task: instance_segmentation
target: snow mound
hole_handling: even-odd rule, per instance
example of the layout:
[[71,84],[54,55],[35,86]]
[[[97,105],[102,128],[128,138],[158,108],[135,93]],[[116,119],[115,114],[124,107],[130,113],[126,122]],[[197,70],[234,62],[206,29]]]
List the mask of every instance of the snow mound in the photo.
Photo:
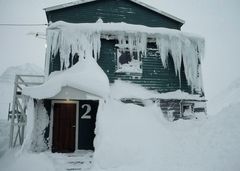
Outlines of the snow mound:
[[168,122],[162,117],[162,113],[159,107],[155,104],[144,107],[131,104],[124,104],[117,101],[110,101],[104,107],[98,115],[95,142],[94,166],[93,171],[102,171],[106,170],[117,171],[122,170],[126,171],[135,170],[141,171],[150,170],[159,170],[170,171],[179,170],[210,171],[214,170],[223,171],[227,170],[238,171],[240,167],[238,159],[240,158],[240,127],[239,123],[240,119],[240,104],[234,105],[221,112],[218,117],[212,117],[202,120],[181,120],[174,122]]
[[33,98],[39,99],[43,99],[52,97],[56,95],[60,92],[63,87],[68,86],[101,97],[107,97],[109,93],[109,81],[106,75],[102,69],[101,69],[93,58],[86,58],[88,59],[83,59],[81,60],[72,67],[70,69],[63,71],[58,71],[51,74],[48,79],[44,84],[37,86],[31,87],[27,87],[23,89],[23,94],[30,96]]
[[214,115],[220,112],[224,108],[229,106],[240,102],[240,78],[239,78],[234,81],[224,90],[212,99],[209,101],[208,106],[208,112],[210,115]]
[[34,64],[30,63],[26,63],[26,64],[15,66],[10,67],[5,70],[0,77],[0,82],[8,82],[13,83],[15,78],[15,75],[30,75],[28,74],[35,75],[43,75],[43,69],[42,69],[38,66]]
[[6,69],[0,77],[0,119],[7,119],[7,115],[9,106],[9,103],[12,103],[13,93],[15,74],[22,75],[29,75],[33,74],[38,75],[43,75],[43,70],[39,67],[34,64],[28,63],[25,64],[16,66],[13,66]]
[[[225,108],[217,116],[211,116],[207,119],[203,120],[180,120],[173,122],[167,122],[163,117],[160,107],[154,104],[144,107],[131,104],[125,104],[115,100],[108,99],[106,103],[100,108],[97,116],[96,129],[95,131],[96,135],[94,142],[95,150],[93,158],[93,164],[92,171],[104,171],[108,170],[115,171],[130,171],[134,170],[143,171],[149,170],[154,171],[162,170],[167,171],[184,171],[188,170],[199,171],[224,171],[228,170],[235,171],[239,171],[240,165],[239,161],[240,155],[240,127],[239,123],[240,119],[240,103],[234,104]],[[5,171],[20,170],[47,170],[52,171],[59,170],[59,166],[56,161],[63,158],[63,154],[48,154],[51,152],[38,153],[34,153],[23,151],[20,154],[18,150],[16,151],[8,151],[0,160],[1,170]],[[67,158],[65,162],[61,160],[61,166],[67,166]]]
[[9,134],[9,126],[10,126],[8,121],[4,120],[1,120],[0,118],[0,158],[1,158],[7,149],[8,147],[9,137],[8,132]]
[[159,92],[152,90],[148,90],[140,85],[125,81],[117,80],[111,85],[111,97],[115,99],[128,98],[148,99],[154,98],[169,99],[178,99],[197,100],[204,100],[204,97],[200,97],[199,95],[195,95],[184,92],[180,90],[172,91],[174,92],[160,93]]

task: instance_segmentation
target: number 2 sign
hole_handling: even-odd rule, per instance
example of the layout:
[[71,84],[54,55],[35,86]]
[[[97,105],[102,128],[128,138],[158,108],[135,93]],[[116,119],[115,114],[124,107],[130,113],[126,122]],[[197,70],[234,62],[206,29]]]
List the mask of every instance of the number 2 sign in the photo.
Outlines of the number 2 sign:
[[85,113],[81,116],[81,119],[91,119],[91,115],[89,115],[91,111],[91,106],[88,104],[84,104],[80,107],[83,109],[86,109]]

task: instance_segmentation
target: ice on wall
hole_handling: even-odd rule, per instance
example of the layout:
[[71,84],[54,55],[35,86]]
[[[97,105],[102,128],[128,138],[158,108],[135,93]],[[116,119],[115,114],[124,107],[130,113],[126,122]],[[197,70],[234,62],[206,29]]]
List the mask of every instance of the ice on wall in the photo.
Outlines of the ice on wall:
[[[192,87],[192,90],[201,91],[202,89],[201,62],[204,55],[204,39],[195,35],[176,30],[161,28],[152,28],[140,25],[136,25],[123,23],[104,23],[100,22],[94,23],[71,24],[60,21],[50,25],[47,31],[47,49],[46,68],[48,68],[51,56],[55,56],[58,52],[60,53],[61,69],[67,68],[71,59],[69,58],[70,54],[74,55],[76,52],[80,58],[93,57],[97,60],[100,56],[101,38],[109,40],[110,39],[118,40],[118,44],[115,45],[122,50],[129,50],[130,54],[137,52],[139,60],[140,53],[146,56],[147,48],[147,41],[155,42],[160,53],[160,56],[164,67],[166,68],[169,55],[170,53],[174,61],[175,73],[181,78],[181,64],[183,63],[188,84]],[[46,74],[48,74],[48,70],[46,70]]]
[[26,130],[27,130],[25,139],[21,150],[24,151],[29,151],[40,152],[44,151],[48,149],[47,142],[45,142],[44,138],[45,128],[48,126],[49,122],[49,118],[47,114],[47,112],[43,104],[43,101],[39,100],[34,104],[34,102],[32,98],[26,99],[28,101],[27,104],[27,126]]
[[48,148],[47,142],[45,142],[44,136],[46,127],[49,125],[49,118],[47,112],[45,108],[42,100],[38,100],[35,105],[36,107],[35,106],[34,122],[34,126],[31,145],[31,150],[35,152],[41,152],[47,150]]

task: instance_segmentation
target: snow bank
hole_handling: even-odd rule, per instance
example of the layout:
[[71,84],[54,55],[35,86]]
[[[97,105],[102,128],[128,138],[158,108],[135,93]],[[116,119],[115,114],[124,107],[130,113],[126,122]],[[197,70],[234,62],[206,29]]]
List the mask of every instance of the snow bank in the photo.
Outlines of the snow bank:
[[69,69],[65,71],[58,71],[51,74],[48,79],[45,83],[39,86],[31,87],[27,87],[23,89],[23,94],[30,96],[33,98],[39,99],[43,99],[52,97],[56,95],[60,92],[63,87],[67,86],[81,90],[91,94],[96,95],[100,97],[107,97],[109,93],[109,81],[107,77],[103,71],[93,59],[93,58],[89,57],[86,59],[81,59],[79,62]]
[[35,124],[34,126],[34,122],[35,118],[34,106],[34,102],[32,98],[28,98],[30,99],[25,99],[27,104],[26,112],[27,118],[26,130],[26,134],[25,135],[23,144],[21,150],[24,151],[30,151],[32,141],[33,135],[34,137],[34,132],[33,132]]
[[169,52],[170,52],[174,62],[176,75],[180,75],[181,64],[182,60],[185,68],[185,74],[189,85],[194,89],[198,91],[202,91],[201,61],[204,55],[204,39],[198,36],[176,30],[161,28],[153,28],[140,25],[135,25],[123,23],[103,23],[99,22],[95,23],[89,23],[71,24],[60,21],[50,25],[47,30],[47,49],[46,75],[49,73],[48,68],[51,56],[60,52],[61,68],[68,67],[69,65],[69,55],[77,53],[80,58],[91,57],[93,52],[95,60],[99,58],[101,43],[100,38],[111,39],[117,39],[118,43],[116,46],[123,50],[127,47],[132,55],[135,50],[140,55],[139,53],[146,54],[147,48],[147,43],[150,39],[156,42],[164,67],[167,67],[167,60]]
[[1,120],[0,118],[0,158],[2,157],[5,152],[8,148],[9,140],[9,131],[10,125],[8,121],[6,120]]
[[211,98],[208,104],[208,112],[210,115],[214,115],[218,113],[223,109],[226,107],[231,106],[229,105],[240,103],[240,78],[239,78],[234,81],[224,90],[212,99]]
[[45,129],[49,124],[49,120],[46,109],[45,109],[42,101],[37,101],[35,105],[34,102],[32,98],[29,98],[27,104],[27,108],[26,112],[27,118],[26,133],[23,144],[19,153],[28,152],[39,152],[46,151],[48,148],[47,141],[46,143],[44,137]]
[[92,170],[97,171],[107,171],[105,170],[118,171],[122,170],[127,171],[137,170],[142,171],[151,170],[155,171],[159,170],[170,171],[184,171],[188,170],[201,171],[211,171],[215,170],[222,171],[229,170],[234,171],[238,171],[240,167],[239,161],[240,155],[240,128],[239,124],[240,118],[240,104],[229,107],[219,114],[219,117],[212,117],[202,120],[180,120],[173,122],[169,122],[165,121],[159,107],[154,104],[146,107],[142,107],[130,104],[124,104],[114,100],[108,102],[98,114],[95,143],[94,166]]
[[12,103],[13,94],[14,84],[15,75],[17,74],[20,75],[27,75],[31,74],[38,75],[43,75],[43,70],[36,65],[30,63],[26,63],[26,64],[16,66],[12,66],[6,69],[0,77],[0,119],[7,119],[9,107],[9,103]]
[[[155,106],[155,105],[147,107],[142,107],[131,104],[124,104],[120,102],[114,100],[109,102],[104,106],[103,110],[98,113],[96,127],[96,137],[94,142],[95,146],[94,164],[95,166],[94,170],[152,170],[145,167],[141,169],[140,168],[152,159],[153,148],[156,144],[158,148],[164,148],[165,145],[158,141],[153,141],[157,138],[159,141],[160,137],[170,138],[171,139],[169,135],[167,130],[160,124],[162,120],[162,114],[160,108]],[[157,130],[162,130],[159,135],[155,134]],[[170,142],[174,140],[172,139]]]
[[[162,170],[167,171],[224,171],[228,170],[235,171],[239,171],[240,165],[239,161],[240,155],[240,127],[239,123],[240,119],[240,103],[232,105],[226,108],[216,116],[211,116],[207,119],[201,120],[180,120],[173,122],[168,122],[164,119],[160,109],[156,104],[152,104],[146,107],[143,107],[131,104],[125,104],[115,100],[109,99],[105,105],[102,105],[97,116],[96,130],[96,136],[94,141],[95,151],[93,159],[93,164],[92,171],[130,171],[134,170],[143,171],[149,170],[154,171]],[[39,153],[34,153],[23,151],[21,154],[16,151],[8,151],[0,160],[1,170],[5,171],[26,170],[45,170],[54,171],[59,169],[59,167],[54,159],[62,158],[63,154],[56,153],[49,158],[49,152]],[[60,160],[64,163],[68,162]]]
[[28,74],[35,75],[43,75],[43,70],[38,66],[34,64],[30,63],[26,63],[22,65],[13,66],[9,67],[4,71],[0,77],[0,82],[6,82],[13,83],[15,78],[15,75],[30,75]]
[[169,99],[177,99],[196,100],[205,100],[205,98],[198,95],[195,95],[184,92],[180,90],[174,91],[175,92],[160,93],[156,91],[150,90],[148,90],[140,85],[124,81],[118,80],[116,80],[111,86],[111,97],[115,99],[128,98],[148,99],[154,98]]
[[23,152],[20,154],[18,153],[18,149],[14,149],[16,150],[9,150],[5,155],[0,161],[1,171],[15,171],[19,170],[24,171],[30,170],[39,171],[55,171],[55,167],[52,162],[49,158],[45,153],[37,153]]

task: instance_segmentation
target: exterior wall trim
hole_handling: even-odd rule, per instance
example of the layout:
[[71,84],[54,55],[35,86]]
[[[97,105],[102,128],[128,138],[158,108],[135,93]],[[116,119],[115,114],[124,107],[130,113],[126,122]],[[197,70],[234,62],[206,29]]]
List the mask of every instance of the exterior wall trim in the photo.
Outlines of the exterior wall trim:
[[[149,9],[162,15],[172,19],[181,23],[182,24],[186,23],[185,22],[185,21],[168,13],[151,6],[138,0],[130,0],[130,1],[142,6]],[[46,10],[44,11],[46,12],[62,9],[73,6],[82,4],[97,1],[95,0],[79,0],[75,1],[67,3],[54,6],[45,8],[42,10]]]

